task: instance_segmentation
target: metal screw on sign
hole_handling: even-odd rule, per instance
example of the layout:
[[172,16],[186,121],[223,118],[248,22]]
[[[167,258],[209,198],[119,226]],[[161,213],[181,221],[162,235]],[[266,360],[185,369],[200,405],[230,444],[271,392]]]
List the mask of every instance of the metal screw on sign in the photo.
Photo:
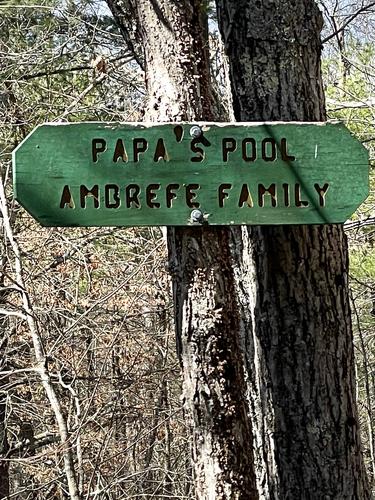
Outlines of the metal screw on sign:
[[203,132],[200,126],[195,125],[190,128],[190,133],[191,137],[198,138],[202,135]]
[[201,224],[204,220],[204,216],[202,211],[200,210],[195,209],[191,211],[190,219],[191,223],[196,224]]

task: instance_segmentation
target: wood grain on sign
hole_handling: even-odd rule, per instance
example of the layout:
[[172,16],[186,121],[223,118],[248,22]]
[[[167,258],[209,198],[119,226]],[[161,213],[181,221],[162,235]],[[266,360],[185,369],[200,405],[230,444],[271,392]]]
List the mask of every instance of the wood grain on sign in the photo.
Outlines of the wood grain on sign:
[[[15,149],[13,160],[15,197],[33,217],[46,226],[133,226],[207,224],[213,225],[264,224],[315,224],[344,222],[367,197],[369,168],[367,151],[341,123],[247,123],[225,124],[204,123],[198,124],[164,124],[160,125],[103,123],[46,124],[38,127]],[[191,218],[192,210],[198,210],[202,218]]]

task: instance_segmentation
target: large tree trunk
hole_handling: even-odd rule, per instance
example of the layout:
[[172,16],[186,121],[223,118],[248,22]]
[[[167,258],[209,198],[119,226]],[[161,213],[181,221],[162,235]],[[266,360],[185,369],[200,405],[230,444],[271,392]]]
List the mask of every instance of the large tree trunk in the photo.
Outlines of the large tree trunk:
[[[347,254],[345,238],[340,225],[256,228],[176,228],[169,231],[168,239],[175,297],[177,332],[183,369],[185,406],[191,419],[197,497],[202,498],[258,498],[255,490],[251,446],[253,431],[246,411],[251,413],[254,425],[254,446],[260,499],[295,499],[324,498],[335,499],[370,498],[360,454],[353,379],[353,352],[347,284]],[[236,118],[242,120],[321,120],[325,118],[319,66],[321,18],[315,4],[311,0],[265,2],[238,0],[218,0],[220,24],[230,59]],[[144,46],[149,103],[146,117],[151,121],[215,119],[208,77],[207,54],[204,46],[201,4],[199,0],[135,0],[129,4],[137,18],[140,37]],[[120,25],[124,2],[107,0]]]
[[[246,412],[245,375],[240,348],[241,320],[236,300],[235,280],[231,259],[231,234],[229,228],[211,227],[169,228],[168,243],[175,301],[178,344],[182,363],[185,407],[193,432],[193,465],[197,497],[201,499],[257,499],[253,464],[251,423]],[[149,121],[186,121],[215,119],[209,77],[204,1],[198,0],[135,0],[127,3],[137,17],[138,31],[145,49],[146,80],[149,99],[146,116]],[[119,24],[126,18],[123,13],[123,2],[116,0],[107,1]]]
[[[239,263],[238,276],[242,317],[248,317],[247,333],[244,345],[248,379],[248,395],[253,424],[257,477],[260,497],[268,499],[369,499],[370,495],[360,450],[359,431],[355,395],[352,331],[348,291],[348,259],[347,242],[341,225],[324,226],[288,226],[250,227],[233,230],[235,257]],[[320,121],[326,119],[320,69],[320,33],[322,18],[314,0],[289,1],[217,0],[220,27],[229,59],[235,116],[238,121]]]

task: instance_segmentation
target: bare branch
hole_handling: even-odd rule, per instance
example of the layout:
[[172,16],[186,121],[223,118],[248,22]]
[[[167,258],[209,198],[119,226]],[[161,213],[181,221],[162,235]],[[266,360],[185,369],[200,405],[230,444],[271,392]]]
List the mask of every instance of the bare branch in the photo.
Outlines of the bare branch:
[[344,224],[344,228],[345,230],[349,230],[358,229],[365,226],[370,226],[374,225],[375,227],[375,216],[373,217],[368,217],[367,219],[354,221],[346,221]]
[[328,41],[344,30],[351,22],[361,14],[364,12],[368,11],[371,7],[375,6],[375,2],[371,2],[371,3],[359,9],[353,14],[347,18],[347,19],[340,27],[340,28],[335,31],[322,40],[322,44],[326,43]]
[[22,296],[23,308],[26,313],[27,321],[34,348],[38,371],[44,388],[54,413],[58,425],[62,446],[65,470],[70,496],[74,500],[80,500],[74,469],[74,464],[67,425],[62,409],[55,390],[51,381],[47,366],[47,361],[43,344],[32,309],[29,296],[24,283],[22,262],[20,250],[17,242],[14,237],[10,221],[4,187],[1,179],[0,184],[0,206],[3,218],[3,225],[6,235],[15,258],[15,264],[16,278],[22,290],[21,294]]
[[361,101],[342,101],[334,99],[329,98],[325,99],[328,106],[329,111],[336,111],[344,109],[353,109],[370,108],[375,106],[375,97],[369,97],[365,100]]
[[45,446],[55,443],[60,442],[60,436],[56,434],[52,433],[42,433],[42,434],[34,436],[33,442],[26,440],[15,443],[8,451],[6,457],[8,459],[24,451],[34,451]]
[[[21,81],[25,81],[46,76],[51,76],[59,74],[63,74],[71,72],[89,70],[93,70],[93,65],[81,65],[69,68],[63,68],[57,69],[50,71],[45,71],[27,75],[22,76],[18,79]],[[108,63],[111,63],[119,61],[123,59],[126,59],[125,63],[129,62],[134,59],[133,56],[128,53],[115,58],[113,58],[108,60]]]

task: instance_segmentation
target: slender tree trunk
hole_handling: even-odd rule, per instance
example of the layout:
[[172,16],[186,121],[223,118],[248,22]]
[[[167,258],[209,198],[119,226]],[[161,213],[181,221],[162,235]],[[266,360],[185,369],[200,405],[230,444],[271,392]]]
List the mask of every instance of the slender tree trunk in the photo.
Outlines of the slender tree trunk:
[[33,344],[35,355],[35,372],[39,374],[42,385],[45,391],[51,407],[54,413],[59,432],[61,443],[62,454],[64,462],[64,470],[68,486],[69,494],[71,500],[81,500],[75,475],[74,462],[66,419],[64,415],[48,370],[48,366],[43,344],[30,302],[30,298],[24,283],[24,274],[20,249],[18,243],[14,237],[9,214],[3,181],[0,179],[0,212],[2,216],[4,232],[15,259],[15,270],[16,282],[19,287],[25,319],[27,323]]
[[[7,425],[7,399],[6,390],[2,388],[0,395],[0,499],[5,498],[9,493],[9,463],[6,459],[7,457],[7,453],[9,449]],[[0,341],[0,371],[6,371],[7,369],[6,351],[7,345],[7,330],[9,330],[9,322],[7,318],[1,318],[0,323],[1,338]],[[10,379],[2,374],[1,379],[1,386],[6,386]],[[1,286],[5,286],[1,277]]]
[[[185,407],[193,432],[193,465],[197,497],[201,499],[257,499],[253,467],[251,423],[247,415],[245,394],[246,386],[239,339],[242,331],[242,323],[236,299],[235,278],[232,268],[230,229],[223,227],[201,227],[179,228],[169,229],[168,241],[176,314],[178,346],[182,363]],[[149,99],[146,115],[149,121],[186,121],[215,119],[209,76],[204,3],[200,0],[135,0],[129,4],[137,18],[139,31],[145,51],[146,80]],[[126,17],[121,15],[122,2],[107,0],[119,23]]]
[[[269,499],[369,499],[370,495],[361,455],[355,393],[352,331],[348,290],[348,259],[347,242],[341,225],[324,226],[289,226],[249,227],[233,230],[235,257],[239,265],[237,269],[242,317],[248,317],[244,347],[248,378],[248,396],[253,424],[255,457],[260,498]],[[220,28],[229,58],[235,117],[240,121],[285,120],[320,121],[325,119],[324,99],[320,71],[320,33],[322,18],[314,0],[289,1],[217,0]]]

